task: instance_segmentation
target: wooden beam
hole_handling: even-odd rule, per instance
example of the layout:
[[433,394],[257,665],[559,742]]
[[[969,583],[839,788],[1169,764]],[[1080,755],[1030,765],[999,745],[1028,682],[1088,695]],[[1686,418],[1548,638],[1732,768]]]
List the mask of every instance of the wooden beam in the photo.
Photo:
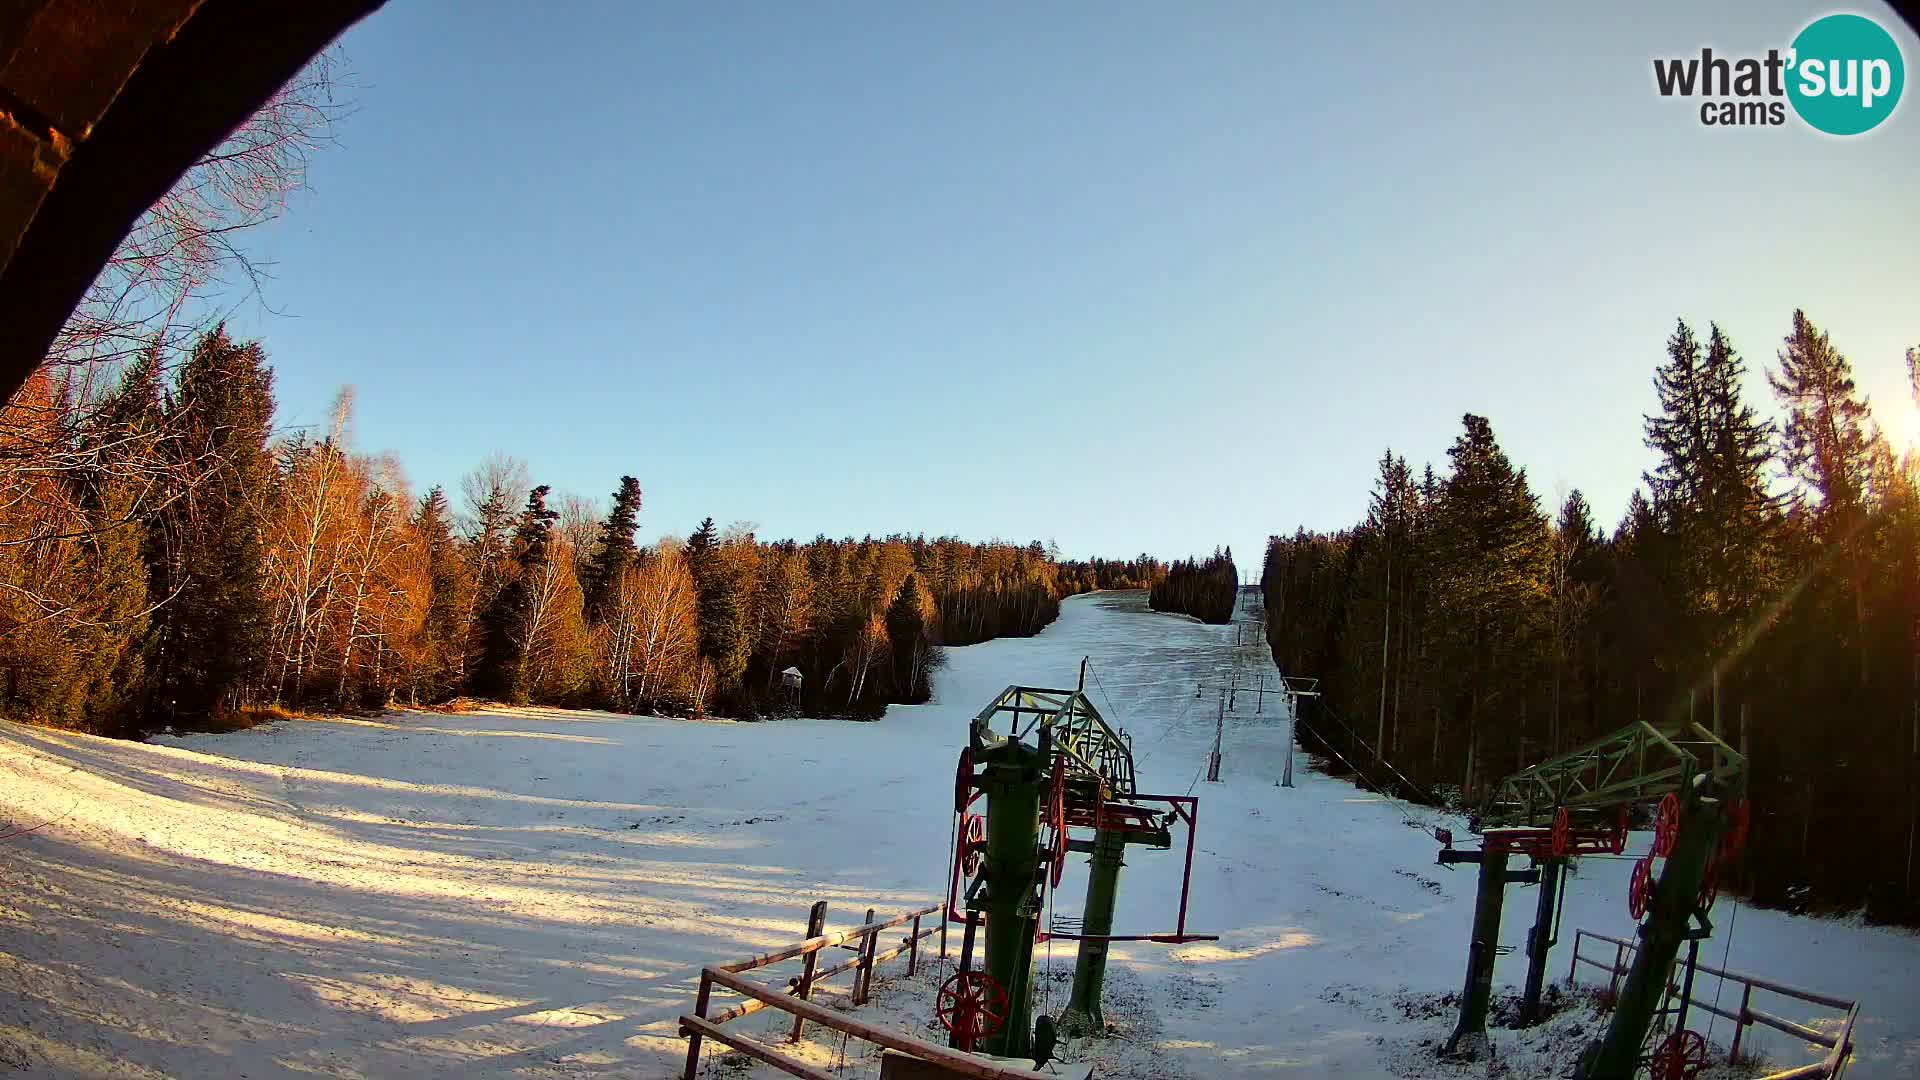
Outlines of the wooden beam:
[[1048,1073],[998,1064],[905,1034],[856,1021],[832,1009],[791,998],[772,989],[718,968],[707,968],[704,973],[718,984],[829,1028],[840,1031],[872,1043],[941,1064],[971,1080],[1058,1080]]
[[792,1076],[808,1080],[837,1080],[834,1076],[740,1034],[727,1031],[712,1022],[688,1015],[680,1018],[681,1025]]

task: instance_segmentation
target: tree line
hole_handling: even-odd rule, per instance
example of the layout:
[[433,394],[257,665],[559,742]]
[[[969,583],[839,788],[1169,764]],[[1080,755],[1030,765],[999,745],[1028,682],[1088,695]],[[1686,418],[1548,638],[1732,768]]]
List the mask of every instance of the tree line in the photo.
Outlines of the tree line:
[[1062,561],[1058,564],[1062,591],[1071,594],[1101,590],[1145,590],[1153,588],[1166,578],[1168,570],[1165,563],[1149,555],[1142,554],[1132,559],[1106,559],[1097,557],[1087,560]]
[[1149,602],[1152,610],[1187,614],[1211,624],[1231,623],[1237,601],[1240,581],[1230,549],[1218,549],[1204,560],[1186,559],[1172,562],[1162,579],[1151,587]]
[[[1365,520],[1341,532],[1271,538],[1263,578],[1274,659],[1288,674],[1320,676],[1325,710],[1303,713],[1314,734],[1361,762],[1376,752],[1417,782],[1477,802],[1500,777],[1633,722],[1698,721],[1748,755],[1755,822],[1741,882],[1756,901],[1775,906],[1865,911],[1870,918],[1920,924],[1914,860],[1920,805],[1920,460],[1896,456],[1855,387],[1849,362],[1803,312],[1795,312],[1767,379],[1780,419],[1766,420],[1745,397],[1747,364],[1720,327],[1677,324],[1654,376],[1660,410],[1645,419],[1644,438],[1656,461],[1610,533],[1577,489],[1548,513],[1483,416],[1467,415],[1443,470],[1414,470],[1391,450],[1382,457]],[[1920,404],[1920,349],[1906,356]]]
[[636,477],[622,477],[605,507],[531,483],[523,463],[497,454],[464,478],[459,504],[438,486],[414,495],[399,462],[352,447],[350,394],[342,394],[325,432],[274,433],[273,372],[259,343],[238,342],[216,327],[173,358],[149,349],[91,398],[70,369],[45,367],[0,412],[0,710],[13,717],[111,735],[242,717],[258,709],[349,709],[443,702],[458,696],[639,711],[878,716],[888,702],[926,701],[942,647],[1040,631],[1069,592],[1152,572],[1153,562],[1079,564],[1069,575],[1043,545],[905,536],[765,542],[748,527],[701,522],[682,540],[636,545],[643,493]]

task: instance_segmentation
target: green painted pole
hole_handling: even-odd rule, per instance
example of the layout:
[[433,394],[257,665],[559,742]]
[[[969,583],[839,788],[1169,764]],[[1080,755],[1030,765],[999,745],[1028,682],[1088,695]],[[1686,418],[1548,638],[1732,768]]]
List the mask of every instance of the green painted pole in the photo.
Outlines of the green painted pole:
[[1047,755],[1038,749],[1011,742],[989,752],[983,784],[987,800],[987,843],[983,870],[986,880],[981,899],[986,923],[985,970],[1008,994],[1007,1016],[1000,1030],[983,1040],[982,1051],[1009,1057],[1025,1056],[1030,1051],[1033,948],[1039,909],[1036,892],[1038,864],[1040,796],[1050,777]]
[[1720,803],[1689,798],[1683,804],[1678,836],[1657,883],[1646,920],[1638,930],[1640,941],[1625,983],[1618,996],[1610,1025],[1588,1067],[1578,1074],[1585,1080],[1630,1080],[1638,1066],[1644,1040],[1667,987],[1680,946],[1689,939],[1689,923],[1696,904],[1699,886],[1718,844],[1724,820]]
[[1502,845],[1489,843],[1484,846],[1479,866],[1480,874],[1466,978],[1462,994],[1461,1016],[1444,1050],[1450,1054],[1459,1051],[1462,1041],[1468,1042],[1467,1054],[1477,1050],[1471,1043],[1484,1042],[1508,867],[1509,851]]
[[1559,888],[1565,859],[1547,856],[1540,864],[1540,891],[1535,922],[1528,936],[1527,949],[1529,965],[1524,987],[1521,1014],[1521,1025],[1530,1026],[1541,1020],[1540,1011],[1548,955],[1554,943],[1554,921],[1559,899]]
[[1110,942],[1098,938],[1111,933],[1120,870],[1124,863],[1125,835],[1121,830],[1103,829],[1097,833],[1090,865],[1089,881],[1084,909],[1082,931],[1087,937],[1080,942],[1070,1000],[1062,1025],[1072,1034],[1100,1033],[1106,1029],[1101,1003]]

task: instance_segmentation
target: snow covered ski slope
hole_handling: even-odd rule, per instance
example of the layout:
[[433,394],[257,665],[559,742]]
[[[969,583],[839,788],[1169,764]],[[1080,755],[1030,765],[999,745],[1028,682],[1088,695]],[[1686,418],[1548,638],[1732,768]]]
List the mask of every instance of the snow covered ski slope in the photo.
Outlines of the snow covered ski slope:
[[[0,846],[0,1076],[349,1077],[663,1077],[679,1075],[676,1017],[689,1007],[697,967],[797,939],[808,903],[827,898],[831,926],[936,900],[946,871],[954,760],[972,714],[1006,684],[1072,685],[1081,656],[1091,656],[1093,700],[1134,736],[1143,789],[1202,796],[1190,928],[1222,934],[1219,943],[1117,945],[1108,996],[1119,1031],[1099,1047],[1068,1043],[1061,1056],[1098,1061],[1103,1076],[1549,1076],[1593,1031],[1593,1015],[1574,1007],[1532,1033],[1495,1030],[1498,1065],[1448,1066],[1431,1055],[1453,1019],[1443,999],[1463,975],[1474,879],[1434,866],[1433,812],[1411,810],[1299,767],[1294,789],[1276,787],[1285,753],[1284,715],[1270,696],[1258,717],[1246,695],[1226,724],[1223,782],[1202,778],[1214,727],[1213,699],[1194,688],[1234,664],[1234,630],[1148,612],[1138,593],[1073,598],[1043,635],[952,650],[931,705],[892,709],[882,722],[691,723],[549,709],[281,723],[233,734],[123,744],[0,723],[0,816],[27,832]],[[1854,1078],[1920,1076],[1920,939],[1906,934],[1733,907],[1723,895],[1707,957],[1730,968],[1865,1000]],[[1573,927],[1625,935],[1627,862],[1586,859],[1572,882],[1553,977],[1564,980]],[[1180,881],[1179,852],[1130,852],[1115,932],[1170,929]],[[867,1017],[923,1026],[938,966],[909,981],[887,970]],[[1748,1037],[1779,1067],[1814,1060],[1807,1048],[1768,1034]],[[1073,955],[1056,942],[1042,984],[1057,1010]],[[1524,890],[1509,898],[1504,940],[1521,942],[1534,904]],[[806,1052],[828,1065],[847,1057],[873,1076],[860,1048],[821,1041]],[[1077,866],[1059,891],[1063,919],[1085,889]],[[1789,1018],[1826,1026],[1831,1013],[1773,1002]],[[1499,982],[1517,985],[1525,964],[1518,952],[1501,960]],[[766,1012],[742,1023],[764,1032],[780,1018]],[[762,1076],[717,1062],[711,1076]]]

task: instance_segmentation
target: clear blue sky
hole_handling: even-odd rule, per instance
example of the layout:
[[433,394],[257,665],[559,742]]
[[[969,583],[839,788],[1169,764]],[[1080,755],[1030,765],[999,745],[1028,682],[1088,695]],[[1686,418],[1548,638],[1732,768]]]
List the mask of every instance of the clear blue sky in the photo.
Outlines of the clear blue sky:
[[[1383,447],[1439,464],[1464,411],[1483,413],[1546,500],[1580,486],[1611,524],[1646,463],[1640,417],[1655,407],[1649,378],[1676,316],[1720,322],[1760,374],[1801,305],[1851,358],[1881,420],[1903,443],[1920,437],[1901,359],[1920,334],[1920,89],[1875,133],[1843,142],[1801,127],[1714,129],[1652,89],[1651,57],[1783,47],[1823,4],[1555,5],[1046,4],[447,3],[395,0],[344,38],[358,105],[287,218],[254,239],[275,277],[233,328],[263,338],[277,367],[282,424],[319,424],[340,384],[356,386],[358,445],[398,453],[418,486],[448,485],[495,448],[526,457],[538,482],[603,498],[629,472],[645,487],[642,537],[746,518],[770,536],[909,531],[1056,541],[1068,555],[1189,554],[1228,542],[1248,568],[1268,533],[1355,521]],[[1864,6],[1900,39],[1913,77],[1920,43],[1886,8]]]

